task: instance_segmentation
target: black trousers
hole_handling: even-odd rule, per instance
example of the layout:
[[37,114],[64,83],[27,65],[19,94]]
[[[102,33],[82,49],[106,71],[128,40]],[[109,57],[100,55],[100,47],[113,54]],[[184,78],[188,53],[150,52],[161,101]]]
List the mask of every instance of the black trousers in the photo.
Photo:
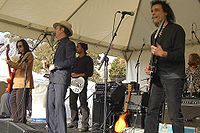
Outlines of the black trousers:
[[48,133],[65,133],[67,132],[66,119],[66,113],[65,106],[64,101],[65,103],[65,97],[67,90],[68,85],[64,84],[57,84],[50,82],[48,87],[47,96],[47,107],[46,111],[47,115]]
[[79,96],[80,103],[80,107],[82,115],[82,127],[88,127],[89,117],[89,111],[87,99],[87,83],[86,83],[82,91],[78,94],[74,93],[70,88],[70,101],[71,117],[71,122],[75,124],[78,123],[79,118],[78,117],[78,111],[77,102]]
[[26,121],[26,110],[27,108],[29,95],[30,89],[25,89],[25,92],[23,88],[19,88],[21,89],[13,89],[11,93],[10,102],[11,112],[11,116],[13,120],[13,121],[18,122],[26,123],[27,119]]
[[145,129],[144,133],[158,133],[159,123],[159,112],[163,102],[165,99],[165,95],[168,109],[168,112],[170,119],[172,122],[173,133],[184,133],[184,127],[183,116],[181,110],[181,104],[182,94],[183,90],[184,80],[180,78],[172,79],[166,79],[160,78],[153,82],[150,94],[150,96],[147,114],[145,121]]

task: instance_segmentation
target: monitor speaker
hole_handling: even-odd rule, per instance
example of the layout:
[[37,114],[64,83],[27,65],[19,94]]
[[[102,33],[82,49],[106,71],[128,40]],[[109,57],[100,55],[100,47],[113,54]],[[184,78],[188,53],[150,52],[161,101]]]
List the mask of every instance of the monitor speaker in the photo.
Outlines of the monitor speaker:
[[[185,126],[192,127],[200,127],[200,106],[190,105],[191,106],[183,105],[181,106],[182,110],[182,114],[183,112]],[[168,116],[168,111],[169,110],[165,109],[164,122],[166,123],[170,123],[171,125],[171,122]]]

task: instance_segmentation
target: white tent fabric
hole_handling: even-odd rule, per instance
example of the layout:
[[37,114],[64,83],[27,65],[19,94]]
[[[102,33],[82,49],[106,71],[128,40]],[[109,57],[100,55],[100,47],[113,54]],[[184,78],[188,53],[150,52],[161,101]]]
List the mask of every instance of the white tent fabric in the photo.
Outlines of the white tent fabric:
[[[30,37],[37,38],[42,31],[51,30],[52,24],[58,21],[63,20],[67,20],[72,23],[75,35],[71,38],[78,41],[83,41],[91,44],[90,49],[100,53],[103,52],[108,45],[111,39],[112,26],[115,12],[124,10],[127,11],[136,11],[138,4],[138,0],[126,0],[126,2],[122,0],[67,0],[54,1],[44,0],[41,1],[37,0],[31,1],[17,0],[13,1],[9,0],[0,0],[0,31],[9,31],[18,35]],[[116,50],[122,50],[126,49],[130,36],[134,20],[134,17],[126,16],[122,24],[115,40],[113,43],[114,45],[113,49],[116,49],[115,52],[117,54]],[[120,14],[117,14],[116,25],[121,16]]]

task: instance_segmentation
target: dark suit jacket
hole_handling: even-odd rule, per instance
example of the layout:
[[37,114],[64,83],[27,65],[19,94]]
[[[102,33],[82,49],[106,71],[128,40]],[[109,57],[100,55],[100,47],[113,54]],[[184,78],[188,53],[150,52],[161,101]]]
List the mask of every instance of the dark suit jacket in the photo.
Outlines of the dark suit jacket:
[[74,42],[70,41],[68,38],[64,38],[62,39],[61,39],[56,50],[56,52],[54,56],[53,63],[55,65],[55,69],[54,70],[50,72],[50,82],[60,84],[65,84],[69,85],[71,80],[71,70],[75,60],[76,48]]

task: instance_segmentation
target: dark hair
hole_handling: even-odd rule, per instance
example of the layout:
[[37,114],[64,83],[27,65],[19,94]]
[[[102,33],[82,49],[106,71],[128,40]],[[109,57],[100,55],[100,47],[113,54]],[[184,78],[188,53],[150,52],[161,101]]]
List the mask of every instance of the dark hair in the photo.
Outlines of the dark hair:
[[18,49],[18,43],[21,42],[22,42],[23,48],[24,46],[24,51],[25,53],[30,52],[29,46],[27,42],[23,39],[19,40],[16,42],[16,47],[18,51],[19,54],[21,54]]
[[175,16],[173,11],[171,7],[170,7],[168,3],[165,2],[167,1],[161,1],[157,0],[159,1],[152,1],[151,3],[151,7],[157,4],[160,4],[162,7],[164,12],[168,14],[167,15],[166,18],[168,22],[174,23],[176,20],[175,21]]
[[80,44],[80,45],[83,49],[86,54],[88,53],[86,52],[88,49],[88,44],[81,42],[77,43]]
[[189,66],[193,66],[198,67],[196,66],[200,65],[200,57],[197,53],[193,53],[189,55],[189,59],[188,64]]
[[67,36],[68,37],[72,36],[71,32],[65,27],[61,25],[58,25],[62,28],[64,28],[64,32]]

